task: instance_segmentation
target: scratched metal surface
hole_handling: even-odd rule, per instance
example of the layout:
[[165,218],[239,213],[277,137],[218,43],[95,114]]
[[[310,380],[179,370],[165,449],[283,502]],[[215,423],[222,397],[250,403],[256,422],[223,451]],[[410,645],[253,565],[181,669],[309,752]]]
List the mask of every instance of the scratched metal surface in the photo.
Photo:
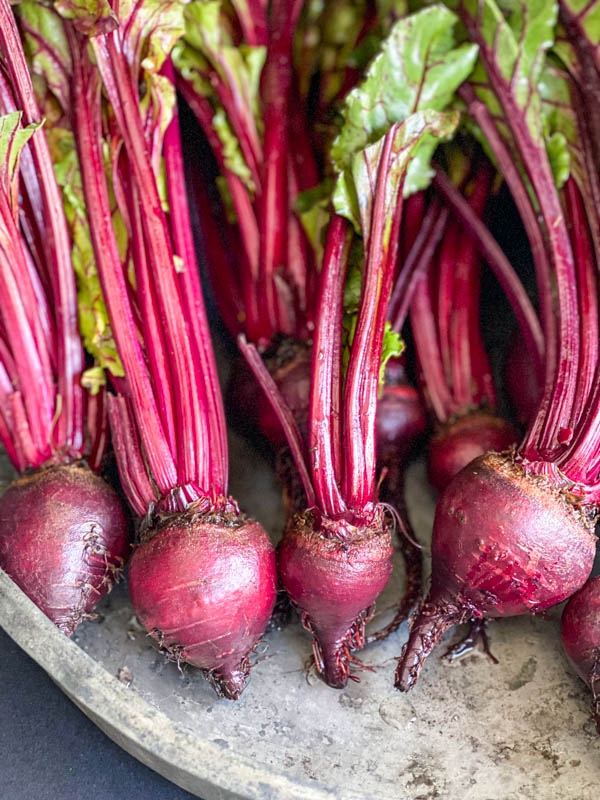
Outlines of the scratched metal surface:
[[[517,800],[534,796],[539,800],[596,800],[600,783],[600,744],[589,717],[587,692],[565,663],[557,636],[557,611],[542,619],[521,618],[494,623],[492,634],[493,649],[500,662],[496,667],[479,653],[451,665],[433,654],[418,686],[408,697],[392,690],[393,668],[407,630],[364,652],[364,661],[374,668],[342,691],[333,691],[305,671],[311,641],[297,624],[266,634],[266,658],[256,665],[249,687],[239,702],[218,701],[200,674],[189,668],[182,673],[155,651],[135,619],[124,582],[101,603],[99,620],[80,627],[73,644],[66,641],[19,592],[11,590],[5,577],[0,584],[0,624],[34,657],[99,726],[133,754],[185,788],[205,798],[335,798],[339,800],[461,798],[465,800]],[[232,489],[246,509],[258,517],[275,536],[282,525],[278,489],[269,468],[244,441],[232,435]],[[434,500],[426,487],[421,465],[411,468],[407,485],[411,514],[419,539],[426,544],[431,527]],[[379,607],[385,611],[402,588],[402,569],[400,563]],[[126,666],[133,680],[128,688],[115,677]]]

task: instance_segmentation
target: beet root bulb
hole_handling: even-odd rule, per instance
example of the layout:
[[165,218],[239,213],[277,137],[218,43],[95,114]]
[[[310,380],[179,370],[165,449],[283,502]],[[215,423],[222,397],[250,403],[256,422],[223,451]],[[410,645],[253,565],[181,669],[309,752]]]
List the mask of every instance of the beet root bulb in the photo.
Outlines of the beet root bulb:
[[598,732],[600,735],[600,575],[587,582],[583,588],[571,597],[564,610],[561,621],[561,636],[564,648],[570,661],[579,675],[592,690],[593,700],[592,708]]
[[190,512],[173,515],[149,532],[147,539],[133,553],[129,574],[131,598],[139,620],[170,659],[189,663],[203,670],[219,696],[236,700],[247,684],[250,672],[249,657],[267,626],[276,599],[277,581],[274,549],[264,529],[256,521],[224,518],[212,518]]
[[474,459],[488,452],[501,452],[513,446],[518,441],[518,433],[509,422],[488,411],[478,409],[456,419],[440,427],[430,441],[428,457],[428,478],[431,485],[441,493],[455,476]]
[[393,385],[385,385],[377,407],[377,450],[379,460],[384,467],[389,461],[398,462],[403,466],[416,440],[425,430],[427,426],[427,418],[417,390],[408,383]]
[[[301,613],[303,625],[313,634],[313,652],[317,671],[332,688],[343,688],[351,676],[352,651],[364,647],[364,628],[374,609],[375,599],[386,585],[391,572],[393,551],[390,532],[383,523],[383,514],[377,514],[378,522],[368,527],[361,528],[331,520],[322,520],[318,528],[313,515],[308,512],[294,517],[279,547],[278,564],[282,582],[291,600]],[[343,538],[335,534],[336,530],[343,533]]]
[[22,475],[11,484],[0,500],[0,566],[29,597],[67,636],[71,636],[79,623],[90,616],[97,603],[112,587],[123,567],[129,551],[127,519],[117,494],[107,483],[84,466],[71,464],[52,466]]
[[412,627],[396,672],[395,687],[407,692],[416,683],[425,659],[449,627],[468,620],[489,617],[503,617],[542,612],[570,597],[587,580],[593,565],[596,544],[593,515],[578,507],[546,478],[529,474],[510,455],[490,453],[477,459],[458,474],[440,498],[435,515],[432,544],[432,582],[430,592]]

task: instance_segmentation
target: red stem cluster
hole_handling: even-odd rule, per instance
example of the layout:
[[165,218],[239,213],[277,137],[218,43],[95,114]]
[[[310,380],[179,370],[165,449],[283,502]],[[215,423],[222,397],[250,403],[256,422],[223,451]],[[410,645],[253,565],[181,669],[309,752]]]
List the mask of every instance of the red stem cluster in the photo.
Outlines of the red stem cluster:
[[[314,295],[314,256],[293,207],[297,193],[319,182],[315,157],[309,144],[308,127],[301,100],[297,97],[292,63],[294,30],[303,4],[302,0],[275,0],[268,11],[259,3],[234,3],[244,41],[250,46],[266,46],[266,60],[261,74],[260,101],[264,133],[261,141],[248,99],[231,92],[236,81],[226,82],[225,64],[209,68],[208,77],[238,141],[246,164],[250,171],[252,188],[227,167],[221,142],[213,128],[214,111],[210,101],[196,92],[190,82],[179,76],[178,86],[203,130],[226,182],[236,216],[236,226],[225,223],[216,244],[212,232],[206,231],[203,238],[212,251],[207,254],[207,264],[220,307],[228,306],[232,295],[241,311],[235,315],[228,312],[223,316],[233,334],[244,332],[249,339],[262,347],[277,333],[305,339],[312,317],[311,301]],[[220,265],[226,262],[228,250],[236,253],[237,269],[225,283]],[[199,192],[207,199],[206,177],[195,175]]]
[[[22,152],[20,178],[21,199],[11,187],[7,172],[1,176],[0,199],[0,304],[2,311],[0,326],[0,439],[18,470],[38,467],[47,462],[81,458],[84,446],[84,392],[80,383],[83,366],[83,352],[79,336],[75,280],[71,262],[71,244],[60,194],[43,128],[35,132]],[[23,125],[39,124],[42,120],[13,13],[7,0],[0,0],[0,110],[4,115],[21,109]]]
[[[118,398],[110,397],[109,414],[124,488],[137,514],[144,515],[157,501],[170,510],[184,510],[191,503],[204,498],[214,507],[225,501],[227,486],[227,457],[225,423],[195,257],[186,196],[179,191],[184,178],[176,115],[167,131],[162,148],[166,166],[169,215],[164,212],[158,192],[156,176],[152,168],[151,147],[140,112],[138,80],[129,63],[126,35],[121,28],[92,40],[98,72],[86,56],[87,41],[69,29],[72,64],[73,117],[91,233],[100,278],[125,376]],[[118,168],[129,211],[130,254],[134,264],[136,288],[129,286],[112,225],[108,186],[102,156],[100,77],[113,111],[124,151]],[[172,79],[173,73],[168,64],[163,73]]]

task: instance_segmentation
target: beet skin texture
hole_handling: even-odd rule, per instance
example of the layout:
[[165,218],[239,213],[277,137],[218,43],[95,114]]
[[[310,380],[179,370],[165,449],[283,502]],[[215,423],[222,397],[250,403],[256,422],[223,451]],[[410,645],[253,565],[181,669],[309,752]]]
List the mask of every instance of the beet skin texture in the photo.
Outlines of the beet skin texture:
[[237,700],[247,683],[250,671],[249,656],[262,636],[270,617],[276,597],[277,581],[274,549],[264,529],[255,521],[236,518],[236,522],[215,521],[206,516],[188,512],[170,517],[149,532],[145,541],[137,547],[131,559],[129,581],[132,601],[139,620],[171,659],[189,663],[203,670],[219,696]]
[[128,524],[119,496],[107,483],[84,466],[71,464],[47,467],[19,476],[8,488],[0,500],[0,566],[28,596],[67,636],[71,636],[79,623],[89,617],[97,603],[112,587],[119,575],[129,553]]
[[584,584],[592,569],[595,553],[594,519],[553,486],[547,478],[528,474],[509,454],[488,453],[474,461],[457,475],[440,498],[435,515],[432,543],[432,579],[430,592],[413,624],[396,672],[396,687],[406,692],[416,683],[425,659],[449,627],[473,619],[513,616],[528,613],[540,613],[568,598]]
[[572,664],[579,675],[591,688],[593,696],[593,704],[592,708],[598,732],[600,735],[600,575],[587,582],[583,588],[571,597],[564,610],[561,621],[561,636],[564,648]]
[[440,427],[430,440],[428,458],[428,478],[431,485],[441,493],[455,476],[474,459],[489,452],[501,452],[513,446],[519,438],[516,430],[509,422],[488,411],[478,409],[456,419]]
[[[364,647],[364,624],[372,615],[376,598],[385,586],[391,573],[393,549],[389,530],[383,525],[383,515],[377,514],[378,525],[360,528],[330,520],[322,520],[318,530],[311,512],[294,516],[278,550],[278,564],[281,580],[291,600],[301,613],[303,626],[313,634],[313,651],[317,670],[332,688],[342,688],[346,685],[354,659],[350,652]],[[335,535],[336,529],[343,531],[344,538]]]

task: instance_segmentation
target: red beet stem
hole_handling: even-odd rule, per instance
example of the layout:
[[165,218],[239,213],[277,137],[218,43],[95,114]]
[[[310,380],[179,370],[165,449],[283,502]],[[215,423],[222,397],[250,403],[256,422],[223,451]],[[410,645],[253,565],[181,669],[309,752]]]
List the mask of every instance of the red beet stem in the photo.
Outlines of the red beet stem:
[[264,134],[260,200],[258,204],[258,214],[260,230],[259,265],[260,275],[257,289],[264,301],[261,318],[265,327],[261,335],[268,339],[277,329],[289,334],[293,333],[281,327],[281,312],[278,307],[278,297],[275,281],[275,270],[286,261],[287,253],[287,233],[289,213],[288,176],[288,124],[287,111],[290,103],[292,83],[292,50],[294,29],[303,4],[303,0],[273,0],[270,8],[268,44],[265,63],[261,76],[261,93],[263,104]]
[[406,691],[415,684],[426,657],[447,627],[471,618],[500,617],[542,612],[566,599],[584,583],[592,568],[595,554],[594,513],[577,506],[568,495],[555,488],[548,478],[530,474],[509,455],[490,453],[475,460],[455,477],[442,496],[436,510],[432,543],[433,570],[431,588],[425,604],[414,623],[396,673],[396,687]]
[[[83,365],[83,351],[79,335],[76,287],[71,261],[71,246],[59,188],[57,184],[45,134],[42,129],[34,134],[28,144],[35,170],[29,170],[24,176],[30,199],[39,197],[44,228],[39,232],[48,271],[56,329],[57,394],[62,400],[56,402],[55,411],[56,419],[52,429],[53,449],[70,451],[74,455],[81,454],[84,446],[84,425],[83,416],[84,394],[80,382]],[[8,0],[0,0],[0,46],[10,81],[15,104],[22,112],[25,124],[41,123],[42,117],[37,102],[16,23]],[[40,462],[31,466],[39,466]]]
[[248,45],[253,46],[265,46],[267,43],[268,31],[266,9],[266,4],[261,0],[243,0],[243,2],[238,2],[234,3],[235,10],[238,17],[244,38]]
[[[265,64],[262,68],[259,95],[264,133],[260,136],[250,98],[240,91],[240,82],[230,72],[230,66],[220,49],[210,50],[203,78],[210,81],[216,103],[223,108],[251,175],[250,181],[243,181],[229,169],[222,144],[213,127],[213,98],[200,97],[190,80],[180,77],[178,85],[203,129],[227,184],[236,211],[238,235],[241,241],[238,275],[243,301],[243,313],[237,322],[235,333],[242,332],[262,349],[278,333],[299,338],[308,336],[312,315],[314,257],[293,207],[298,190],[306,188],[305,181],[311,175],[310,187],[318,183],[318,173],[308,136],[300,135],[307,129],[306,110],[296,96],[292,60],[293,36],[302,5],[301,0],[290,2],[276,0],[267,11],[264,6],[257,12],[256,27],[250,24],[246,5],[234,8],[243,34],[252,38],[242,44],[260,41],[266,50]],[[221,279],[214,282],[228,297],[229,292]]]
[[451,206],[453,214],[460,220],[473,239],[481,255],[492,270],[510,303],[527,346],[531,353],[533,365],[538,372],[541,380],[543,376],[544,338],[536,312],[516,272],[487,227],[460,192],[450,181],[443,172],[438,170],[434,179],[435,188]]
[[[210,444],[210,483],[226,494],[228,481],[228,463],[227,434],[224,410],[201,285],[199,267],[196,257],[187,196],[182,189],[186,184],[181,146],[178,114],[175,114],[165,134],[164,151],[171,225],[174,250],[183,261],[183,269],[178,272],[182,295],[186,300],[184,307],[187,323],[192,333],[192,347],[194,351],[194,368],[196,372],[196,387],[203,392],[203,406],[208,425]],[[172,63],[168,59],[162,69],[173,85],[175,79]]]
[[[244,319],[254,319],[258,314],[257,299],[254,287],[258,272],[259,232],[257,219],[250,194],[242,179],[227,168],[222,143],[214,130],[212,123],[214,112],[208,99],[198,94],[190,83],[178,75],[177,86],[196,117],[216,159],[221,173],[225,177],[236,215],[237,225],[237,233],[241,241],[241,247],[236,248],[239,260],[240,284],[244,306]],[[242,332],[241,318],[236,325],[235,333]],[[209,228],[205,229],[204,238],[209,238],[212,222]],[[202,227],[205,219],[202,214]],[[224,296],[228,298],[228,291]],[[209,271],[213,269],[211,264]]]
[[[398,186],[394,196],[394,206],[390,209],[384,209],[386,178],[391,161],[396,125],[385,135],[376,175],[376,187],[372,204],[368,231],[365,235],[365,261],[357,321],[344,386],[342,413],[342,438],[345,470],[340,478],[345,504],[357,510],[370,506],[375,496],[376,471],[375,467],[376,415],[382,345],[390,294],[397,254],[402,207],[402,185]],[[321,354],[313,351],[313,369],[318,368]],[[388,217],[392,220],[391,230],[387,235],[385,230]],[[320,307],[320,316],[329,312]],[[361,425],[357,431],[357,420]]]
[[73,105],[74,127],[81,169],[83,187],[90,225],[90,232],[103,293],[111,321],[114,320],[113,331],[119,354],[124,367],[129,393],[129,398],[137,418],[144,420],[140,433],[148,463],[158,487],[162,493],[168,492],[177,480],[174,461],[159,414],[138,336],[111,218],[111,209],[101,149],[100,114],[100,90],[97,73],[90,69],[85,57],[87,42],[77,39],[73,31],[70,38],[73,67]]
[[438,422],[445,422],[449,416],[457,411],[454,407],[450,390],[444,375],[431,293],[429,276],[425,274],[420,279],[414,293],[411,309],[411,327],[418,356],[419,368],[427,403],[433,412]]
[[439,203],[433,201],[424,216],[413,243],[396,279],[391,293],[388,318],[390,319],[393,331],[400,332],[405,323],[414,294],[421,278],[427,270],[446,228],[448,214],[447,210],[440,207]]
[[478,99],[472,87],[464,83],[459,90],[459,94],[466,104],[469,113],[481,128],[497,160],[502,175],[507,184],[518,210],[526,232],[532,252],[539,298],[540,316],[544,339],[545,365],[545,379],[546,383],[552,380],[557,356],[557,336],[553,302],[553,285],[551,263],[543,232],[540,227],[537,214],[523,177],[516,164],[513,155],[501,136],[491,115],[484,103]]
[[343,474],[341,418],[342,392],[341,358],[342,344],[343,290],[348,261],[350,240],[348,223],[341,217],[335,216],[328,227],[318,305],[321,310],[313,344],[312,367],[309,414],[310,427],[309,440],[309,450],[311,457],[311,473],[317,502],[324,514],[334,516],[345,511],[346,507],[339,487]]
[[[103,82],[116,116],[133,177],[139,193],[149,264],[154,273],[162,276],[154,285],[157,296],[157,304],[164,329],[165,340],[170,356],[170,368],[174,399],[177,405],[176,429],[178,481],[182,483],[193,481],[204,487],[210,487],[211,470],[208,461],[210,442],[207,416],[201,404],[204,394],[201,378],[195,368],[188,327],[176,271],[167,220],[162,210],[156,181],[150,162],[147,142],[139,113],[126,113],[126,109],[138,107],[137,86],[131,79],[131,69],[128,61],[120,27],[112,33],[92,38],[91,43]],[[221,487],[215,487],[218,493],[222,495]]]

